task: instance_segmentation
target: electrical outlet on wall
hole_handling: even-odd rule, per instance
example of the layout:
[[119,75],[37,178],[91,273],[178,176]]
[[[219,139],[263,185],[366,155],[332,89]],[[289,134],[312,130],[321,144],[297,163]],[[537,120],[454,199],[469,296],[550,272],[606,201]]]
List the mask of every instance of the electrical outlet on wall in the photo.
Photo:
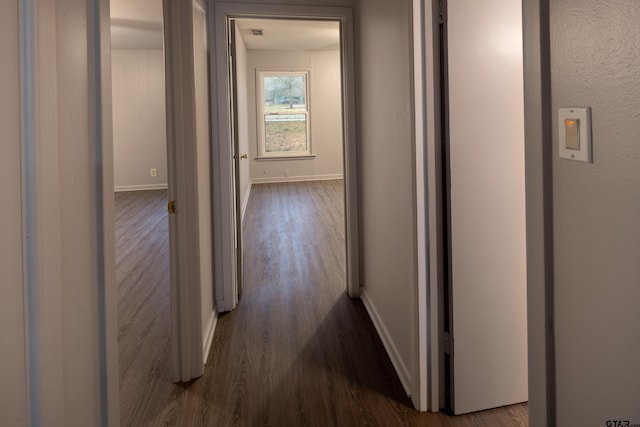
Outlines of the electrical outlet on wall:
[[152,177],[156,177],[157,175],[157,169],[155,168],[151,168],[150,171],[150,176]]
[[284,176],[287,177],[289,177],[289,170],[285,170],[284,172]]

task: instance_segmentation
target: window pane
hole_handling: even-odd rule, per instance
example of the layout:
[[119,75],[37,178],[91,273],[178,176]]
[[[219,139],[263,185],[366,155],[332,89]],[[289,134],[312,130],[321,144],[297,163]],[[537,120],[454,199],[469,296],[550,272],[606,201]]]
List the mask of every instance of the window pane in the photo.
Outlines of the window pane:
[[265,152],[270,153],[303,152],[307,152],[307,133],[306,114],[265,114]]
[[264,76],[264,109],[265,113],[278,113],[282,112],[291,113],[306,112],[306,84],[304,75],[282,75],[278,76]]

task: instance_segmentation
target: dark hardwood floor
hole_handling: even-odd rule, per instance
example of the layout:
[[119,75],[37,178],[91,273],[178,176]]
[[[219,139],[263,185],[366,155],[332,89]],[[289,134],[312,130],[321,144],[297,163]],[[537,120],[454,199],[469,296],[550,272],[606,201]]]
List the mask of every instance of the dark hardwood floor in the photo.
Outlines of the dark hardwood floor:
[[117,267],[120,330],[121,408],[122,425],[137,426],[527,426],[527,404],[456,417],[415,411],[406,396],[362,303],[348,298],[345,292],[344,225],[341,180],[286,184],[262,184],[253,187],[244,225],[244,291],[238,309],[220,317],[204,376],[187,384],[175,385],[170,382],[167,227],[165,192],[118,193],[116,197]]
[[115,194],[116,256],[116,272],[118,305],[121,425],[151,425],[150,418],[158,406],[164,404],[171,392],[169,277],[168,226],[166,205],[167,191],[151,191],[121,192]]

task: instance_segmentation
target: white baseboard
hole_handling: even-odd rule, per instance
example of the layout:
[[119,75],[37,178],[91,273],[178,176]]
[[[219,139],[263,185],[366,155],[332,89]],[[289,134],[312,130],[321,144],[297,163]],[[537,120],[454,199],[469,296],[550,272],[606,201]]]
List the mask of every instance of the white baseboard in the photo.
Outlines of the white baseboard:
[[363,302],[376,329],[381,339],[389,357],[408,397],[411,397],[411,383],[409,371],[402,359],[393,340],[387,330],[374,304],[367,294],[365,288],[361,288],[361,293],[360,297]]
[[115,186],[114,189],[115,192],[138,191],[153,190],[163,190],[168,189],[168,184],[155,184],[137,185]]
[[343,174],[326,174],[324,175],[316,175],[300,176],[278,177],[256,178],[252,178],[251,181],[254,184],[275,183],[292,182],[315,181],[330,180],[334,180],[343,179]]
[[250,181],[243,201],[241,209],[241,222],[243,222],[251,191],[252,187],[252,183]]
[[207,323],[207,327],[203,334],[204,338],[203,345],[203,360],[206,365],[207,360],[211,347],[215,330],[217,324],[218,314],[216,308],[210,315],[209,321]]

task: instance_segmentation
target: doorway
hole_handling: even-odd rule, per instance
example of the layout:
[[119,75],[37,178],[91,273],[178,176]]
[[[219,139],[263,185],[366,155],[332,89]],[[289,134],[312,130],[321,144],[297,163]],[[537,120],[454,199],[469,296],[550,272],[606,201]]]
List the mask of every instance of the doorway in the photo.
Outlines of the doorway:
[[[229,20],[233,50],[230,57],[232,88],[232,128],[236,158],[236,210],[238,261],[238,294],[242,291],[242,267],[244,263],[244,245],[242,229],[251,191],[264,184],[281,184],[307,181],[338,181],[344,186],[343,156],[342,89],[340,46],[340,26],[338,21],[291,20],[247,18]],[[345,203],[344,195],[337,213],[342,217]]]
[[[219,171],[220,180],[214,183],[214,252],[218,254],[215,265],[216,300],[219,311],[229,311],[234,309],[238,300],[241,256],[241,218],[244,202],[248,198],[241,178],[247,169],[243,163],[254,162],[259,169],[253,169],[254,179],[259,180],[255,170],[268,175],[271,169],[279,171],[277,178],[284,180],[300,173],[293,168],[294,162],[305,163],[316,157],[312,151],[306,153],[303,160],[298,153],[288,159],[265,159],[265,152],[260,153],[260,148],[240,145],[241,132],[238,128],[241,116],[233,112],[242,101],[238,96],[238,87],[234,71],[237,60],[233,44],[239,31],[258,30],[262,28],[248,28],[254,25],[242,20],[256,20],[259,16],[264,22],[259,25],[274,24],[279,20],[304,21],[306,25],[314,21],[335,22],[340,34],[338,41],[340,75],[342,83],[338,98],[341,111],[343,150],[342,157],[345,199],[347,290],[350,296],[359,296],[357,214],[357,193],[355,125],[355,112],[352,16],[351,10],[344,8],[317,8],[236,4],[217,4],[212,27],[216,29],[215,38],[215,68],[212,72],[212,97],[218,100],[218,115],[213,117],[213,128],[218,130],[217,138],[228,143],[217,144],[218,152],[214,157],[214,170]],[[286,94],[280,94],[278,99],[268,96],[271,105],[285,99]],[[302,105],[299,93],[291,105]],[[272,71],[301,71],[297,70],[285,70],[273,63],[269,66],[281,69]],[[252,111],[249,120],[257,120],[257,112]],[[235,29],[238,20],[246,29]],[[290,166],[276,165],[285,160]],[[315,81],[312,72],[308,81]],[[310,146],[314,148],[313,133]],[[299,113],[293,118],[299,121]]]

